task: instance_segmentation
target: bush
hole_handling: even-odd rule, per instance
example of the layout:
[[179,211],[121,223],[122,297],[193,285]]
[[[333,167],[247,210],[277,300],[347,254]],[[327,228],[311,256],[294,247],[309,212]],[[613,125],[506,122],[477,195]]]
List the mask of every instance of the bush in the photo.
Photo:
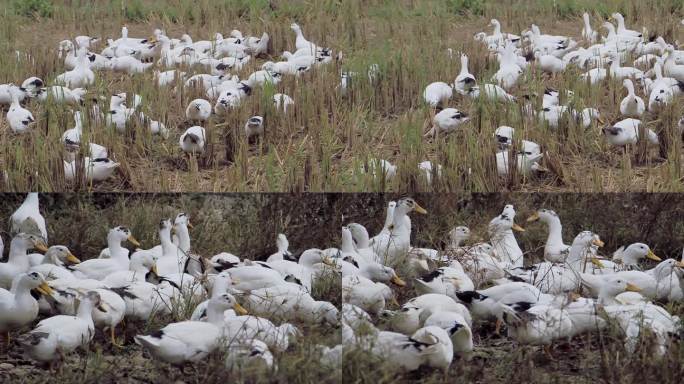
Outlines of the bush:
[[21,16],[37,18],[38,17],[48,18],[52,16],[53,12],[53,3],[49,0],[16,0],[13,5],[16,13]]

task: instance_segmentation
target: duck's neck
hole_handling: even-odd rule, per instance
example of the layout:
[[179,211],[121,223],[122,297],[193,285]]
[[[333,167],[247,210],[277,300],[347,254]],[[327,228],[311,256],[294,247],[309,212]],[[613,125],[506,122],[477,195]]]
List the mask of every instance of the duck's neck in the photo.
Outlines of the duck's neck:
[[634,266],[638,265],[639,259],[638,257],[631,252],[624,252],[622,256],[622,264],[626,266]]
[[662,67],[660,63],[658,62],[657,61],[654,65],[653,69],[655,74],[656,80],[656,81],[661,80],[663,76],[662,73]]
[[667,265],[666,262],[661,262],[653,269],[652,276],[658,281],[667,278],[671,275],[671,270],[666,269]]
[[168,255],[172,253],[173,253],[173,244],[171,240],[170,231],[170,229],[166,228],[162,228],[159,232],[160,240],[162,248],[163,255]]
[[359,249],[363,249],[371,247],[370,246],[369,239],[369,235],[367,231],[364,227],[359,227],[357,233],[357,239],[356,237],[357,246]]
[[576,271],[582,271],[583,267],[583,262],[588,254],[590,248],[582,244],[578,245],[577,244],[573,244],[570,249],[566,261],[566,263],[570,266]]
[[465,55],[461,55],[461,66],[460,75],[465,75],[469,74],[468,65],[468,57]]
[[76,316],[80,319],[87,321],[92,322],[92,317],[93,303],[89,300],[82,300],[79,305],[78,307]]
[[605,306],[610,305],[614,305],[619,304],[615,298],[615,295],[610,294],[606,292],[602,289],[599,293],[598,298],[598,304],[600,304]]
[[219,306],[215,305],[210,301],[207,307],[207,322],[215,325],[219,325],[223,323],[223,314],[224,310]]
[[15,295],[15,302],[20,306],[25,307],[29,307],[36,302],[35,298],[30,294],[30,289],[24,281],[19,281],[12,293],[16,294]]
[[494,23],[494,28],[493,35],[497,36],[500,35],[501,35],[501,28],[500,23]]
[[351,235],[351,231],[345,230],[342,234],[341,251],[347,253],[354,253],[355,251],[353,241],[353,239]]
[[125,253],[125,248],[121,246],[121,242],[116,235],[116,233],[110,233],[107,239],[110,256],[113,259],[117,259],[126,258]]
[[388,206],[386,217],[383,229],[388,229],[392,223],[394,218],[394,214],[396,207],[390,206]]
[[585,31],[588,35],[589,34],[592,32],[592,28],[590,23],[589,16],[588,14],[584,14],[583,16]]
[[547,245],[563,245],[562,234],[562,226],[560,220],[551,220],[547,223],[549,232],[547,240]]
[[634,89],[633,84],[628,82],[626,85],[626,87],[628,91],[628,96],[629,98],[633,98],[635,97],[635,93]]
[[20,239],[13,239],[10,245],[10,250],[8,259],[8,263],[18,266],[23,270],[27,270],[30,266],[29,259],[27,255],[28,248],[24,241]]
[[190,250],[190,240],[189,233],[187,225],[179,225],[175,227],[177,228],[176,234],[178,238],[178,248],[182,250],[184,253],[188,253]]
[[63,266],[64,264],[57,256],[52,253],[52,252],[48,251],[44,256],[41,264],[48,264],[60,266]]

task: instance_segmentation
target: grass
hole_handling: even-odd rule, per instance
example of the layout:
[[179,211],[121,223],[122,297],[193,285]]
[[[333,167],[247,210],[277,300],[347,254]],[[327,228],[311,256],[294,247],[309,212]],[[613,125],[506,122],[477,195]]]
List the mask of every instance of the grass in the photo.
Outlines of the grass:
[[[155,230],[161,218],[174,216],[182,210],[190,214],[195,227],[192,231],[193,250],[207,257],[223,251],[231,252],[245,258],[260,259],[275,251],[275,235],[281,231],[289,232],[301,224],[300,216],[289,219],[295,213],[286,207],[279,208],[284,220],[264,220],[262,216],[270,210],[271,198],[255,195],[226,196],[222,195],[192,195],[56,194],[41,196],[51,244],[64,244],[83,260],[96,257],[100,249],[106,246],[106,232],[109,227],[120,225],[130,226],[134,234],[144,246],[150,247],[159,242]],[[188,319],[193,307],[185,311],[175,311],[169,316],[158,315],[145,322],[138,323],[127,321],[125,327],[126,341],[124,349],[110,346],[108,335],[98,331],[88,350],[69,356],[61,371],[55,372],[40,368],[23,356],[20,345],[14,341],[9,347],[3,342],[0,348],[0,361],[14,365],[11,369],[0,368],[0,381],[29,383],[38,382],[155,382],[166,380],[190,383],[218,383],[227,380],[237,383],[281,383],[340,382],[340,371],[320,364],[316,344],[332,346],[340,343],[339,331],[332,327],[317,325],[296,324],[302,332],[302,337],[284,353],[274,353],[279,369],[275,371],[247,369],[243,371],[228,372],[223,367],[223,354],[219,353],[200,363],[187,367],[182,371],[167,364],[152,360],[132,339],[135,334],[152,332],[171,322]],[[330,301],[339,307],[341,302],[338,289],[340,282],[337,278],[327,278],[314,285],[313,294],[317,299]],[[22,199],[20,195],[2,195],[1,216],[8,217]],[[6,240],[9,229],[4,220],[0,232]],[[30,328],[12,333],[13,339]],[[301,246],[293,243],[292,250],[302,251]],[[120,340],[123,325],[117,331]]]
[[[366,226],[372,236],[382,228],[386,203],[400,196],[389,194],[44,194],[40,197],[50,236],[50,244],[65,244],[81,259],[93,258],[103,246],[107,227],[126,224],[146,248],[158,242],[155,229],[160,217],[171,217],[180,211],[188,213],[195,228],[190,233],[194,252],[206,257],[224,251],[255,260],[262,260],[273,252],[275,235],[280,232],[287,233],[294,254],[312,247],[324,248],[336,246],[340,243],[340,226],[355,221]],[[285,353],[276,357],[280,363],[280,370],[267,377],[261,371],[229,378],[239,382],[328,382],[377,383],[418,381],[425,383],[452,382],[456,377],[465,382],[585,382],[596,381],[630,383],[657,379],[662,383],[676,382],[683,372],[683,346],[675,343],[663,359],[656,359],[641,349],[633,356],[626,354],[619,331],[611,330],[555,343],[552,361],[537,347],[517,345],[504,337],[493,335],[493,324],[477,323],[475,327],[475,352],[472,361],[455,359],[446,378],[440,373],[429,370],[398,376],[384,368],[381,362],[357,351],[347,352],[341,372],[320,366],[313,344],[335,345],[340,342],[339,329],[316,327],[306,328],[300,342]],[[517,220],[527,231],[516,236],[528,263],[541,261],[546,229],[539,223],[527,224],[524,219],[537,208],[554,209],[562,219],[564,240],[568,243],[580,230],[593,230],[607,243],[600,252],[606,256],[622,245],[638,241],[645,242],[661,257],[680,257],[683,228],[684,196],[677,194],[536,194],[532,193],[462,194],[427,194],[414,194],[415,200],[429,211],[427,216],[412,214],[412,242],[414,246],[441,248],[448,231],[455,225],[469,225],[474,238],[487,239],[487,223],[508,203],[516,205]],[[167,365],[150,360],[130,340],[135,333],[155,330],[167,323],[182,318],[183,314],[175,313],[170,317],[158,317],[145,324],[128,324],[128,341],[124,350],[112,349],[99,332],[90,350],[71,357],[61,375],[51,375],[21,358],[18,345],[0,351],[0,359],[15,365],[16,369],[8,371],[0,369],[0,375],[16,381],[30,383],[38,381],[61,382],[112,380],[131,382],[149,380],[182,380],[186,382],[216,382],[223,377],[220,356],[215,356],[182,372]],[[340,306],[339,281],[327,280],[314,288],[314,295]],[[8,217],[23,199],[23,195],[2,194],[0,217]],[[400,304],[414,296],[410,273],[402,266],[396,266],[409,285],[395,291]],[[684,317],[684,305],[676,303],[665,305],[671,313]],[[0,228],[6,241],[8,228],[5,220]]]
[[[86,136],[105,146],[122,166],[113,179],[97,185],[65,183],[58,141],[63,131],[73,126],[70,109],[59,106],[27,104],[39,123],[32,134],[12,136],[4,119],[0,124],[0,165],[8,174],[0,189],[8,191],[40,190],[45,191],[273,191],[290,192],[313,191],[567,191],[683,191],[681,145],[663,145],[659,151],[644,155],[637,147],[627,154],[607,148],[596,125],[586,132],[570,123],[555,132],[520,115],[520,107],[456,98],[449,103],[474,117],[459,133],[433,143],[421,138],[431,113],[421,102],[422,89],[432,81],[454,81],[460,62],[447,58],[446,48],[469,53],[471,70],[480,80],[487,79],[498,69],[471,35],[486,28],[491,16],[500,19],[506,31],[519,32],[535,22],[545,31],[578,37],[584,9],[593,14],[594,24],[616,10],[624,13],[630,26],[644,27],[670,41],[683,38],[679,22],[683,4],[673,0],[662,0],[654,4],[633,0],[613,0],[600,3],[581,0],[521,0],[503,4],[489,0],[333,2],[277,1],[168,1],[65,2],[45,0],[4,9],[0,31],[0,82],[19,82],[34,74],[49,82],[65,69],[56,56],[56,42],[82,34],[116,38],[122,25],[128,24],[131,36],[149,36],[154,27],[163,27],[172,38],[187,32],[197,41],[234,28],[255,36],[266,30],[271,37],[268,55],[247,65],[238,75],[244,79],[259,65],[293,47],[294,35],[288,25],[296,20],[310,40],[343,52],[345,59],[296,79],[288,78],[274,89],[259,90],[226,119],[212,118],[207,124],[208,152],[195,162],[183,158],[177,140],[186,127],[184,111],[189,101],[203,94],[190,90],[179,92],[155,88],[151,73],[133,76],[98,72],[90,97],[131,90],[144,97],[142,109],[151,118],[165,122],[171,133],[167,140],[152,136],[133,123],[130,134],[120,135],[103,126],[86,122]],[[554,171],[538,177],[507,180],[496,176],[493,130],[504,123],[515,127],[519,135],[543,145]],[[545,86],[576,91],[576,107],[597,106],[607,122],[619,121],[618,105],[624,93],[621,84],[611,81],[592,89],[576,80],[578,72],[571,70],[552,80],[531,71],[513,92],[518,95],[543,91]],[[645,117],[648,126],[657,130],[663,141],[679,143],[673,131],[683,112],[681,103],[674,103],[669,109]],[[387,183],[358,172],[369,158],[385,158],[399,167],[397,178]],[[263,147],[249,146],[241,134],[245,120],[256,113],[265,117],[267,134]],[[444,165],[444,176],[429,186],[416,165],[425,159]],[[285,115],[271,108],[269,94],[277,92],[290,94],[297,106]],[[345,95],[336,90],[342,70],[361,73]],[[362,76],[373,62],[379,65],[381,75],[372,85]],[[14,50],[29,54],[31,59],[15,60]]]

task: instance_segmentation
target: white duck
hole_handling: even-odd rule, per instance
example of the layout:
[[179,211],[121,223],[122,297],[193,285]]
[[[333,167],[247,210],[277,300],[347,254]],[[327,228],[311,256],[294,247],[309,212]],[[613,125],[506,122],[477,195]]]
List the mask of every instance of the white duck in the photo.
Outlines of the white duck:
[[39,236],[22,233],[18,233],[11,241],[9,255],[6,263],[0,263],[0,288],[8,289],[11,287],[13,279],[19,274],[27,272],[30,267],[30,261],[27,255],[27,251],[34,248],[46,253],[48,249],[44,242]]
[[212,111],[212,107],[209,101],[202,99],[196,99],[191,101],[185,110],[186,118],[191,121],[196,121],[203,122],[208,120],[211,115]]
[[554,263],[563,263],[568,255],[571,246],[564,244],[562,237],[562,225],[559,217],[554,210],[540,209],[533,213],[527,220],[527,222],[533,222],[538,220],[547,225],[548,231],[548,235],[544,249],[544,258],[548,261]]
[[620,106],[620,112],[623,116],[628,117],[639,117],[644,114],[645,108],[645,104],[642,98],[635,95],[634,89],[634,85],[630,79],[625,79],[623,82],[623,86],[627,89],[628,95],[621,101]]
[[40,264],[33,266],[29,269],[29,272],[40,272],[47,280],[75,278],[74,276],[65,266],[65,262],[76,264],[80,263],[80,261],[76,256],[75,257],[67,247],[59,245],[55,245],[48,248],[48,249],[44,256],[42,255]]
[[112,273],[118,271],[129,269],[129,265],[128,250],[121,246],[121,242],[128,241],[137,246],[140,245],[132,235],[130,229],[120,226],[110,230],[107,236],[107,240],[110,258],[106,259],[90,259],[73,266],[74,273],[80,273],[83,277],[97,280],[101,280]]
[[38,290],[41,294],[48,295],[52,295],[52,290],[47,284],[42,274],[38,272],[31,272],[18,275],[12,285],[12,290],[7,290],[0,287],[0,333],[6,333],[9,341],[9,332],[13,330],[18,329],[32,322],[38,316],[38,304],[35,298],[31,294],[32,289]]
[[205,135],[205,128],[198,126],[192,126],[185,131],[180,137],[179,144],[181,148],[185,153],[196,154],[200,154],[204,153],[206,136]]
[[59,75],[55,78],[55,82],[65,84],[69,89],[78,88],[83,88],[93,84],[95,79],[94,73],[90,68],[90,63],[86,54],[86,50],[80,48],[77,53],[77,63],[73,70],[68,71]]
[[[92,315],[92,310],[100,305],[101,299],[98,293],[91,291],[80,298],[77,312],[75,316],[65,315],[58,315],[43,320],[31,331],[19,337],[19,341],[30,356],[34,359],[40,361],[53,361],[66,353],[73,352],[76,348],[88,346],[94,335],[94,325]],[[102,307],[98,309],[105,311]]]
[[471,119],[464,113],[454,108],[446,108],[435,115],[432,122],[433,124],[430,130],[425,135],[425,137],[436,137],[442,134],[448,134],[455,131],[460,126]]
[[19,134],[27,132],[31,126],[36,122],[32,114],[29,110],[22,107],[19,101],[19,92],[14,88],[9,90],[12,100],[8,111],[6,117],[8,123],[13,132]]
[[45,241],[48,241],[48,237],[45,220],[40,211],[38,193],[32,192],[26,195],[26,197],[21,206],[11,215],[10,220],[13,233],[14,232],[21,232],[23,227],[24,221],[30,218],[34,221],[41,235]]
[[418,330],[410,336],[399,333],[384,331],[378,333],[376,340],[372,344],[372,353],[382,358],[384,362],[392,369],[404,371],[416,371],[421,365],[439,369],[447,372],[453,358],[453,345],[448,333],[443,329],[437,326],[429,326]]
[[385,228],[377,235],[371,239],[370,244],[373,249],[380,258],[386,262],[390,262],[407,253],[410,246],[410,232],[411,234],[410,220],[407,214],[413,211],[422,214],[427,214],[427,211],[423,208],[411,198],[404,198],[398,201],[394,210],[391,224],[385,230]]
[[426,104],[433,108],[444,105],[450,100],[453,94],[453,88],[446,83],[442,82],[434,82],[427,85],[423,93],[423,98]]
[[490,236],[490,240],[495,250],[496,254],[507,267],[512,268],[523,267],[523,255],[522,251],[518,245],[512,230],[524,232],[522,228],[514,222],[515,211],[511,209],[508,213],[505,209],[502,214],[496,217],[489,223],[488,230]]
[[221,329],[223,322],[223,315],[224,311],[231,308],[234,301],[230,295],[224,294],[210,300],[207,310],[207,321],[184,321],[170,324],[159,330],[148,335],[135,335],[135,342],[150,352],[153,357],[166,362],[177,365],[202,360],[219,347],[221,338]]
[[461,68],[459,73],[454,81],[453,88],[459,93],[463,95],[467,94],[473,86],[476,86],[477,82],[475,76],[470,73],[468,67],[468,56],[462,53],[460,58],[461,64]]
[[583,28],[581,33],[583,39],[592,44],[597,43],[599,35],[598,32],[592,29],[590,21],[589,14],[585,12],[583,15]]
[[[639,139],[641,120],[631,118],[627,118],[616,123],[611,126],[605,127],[603,129],[604,136],[609,145],[623,147],[630,144],[636,144]],[[650,145],[658,145],[659,142],[657,134],[652,130],[646,127],[645,132],[647,136],[646,139]]]

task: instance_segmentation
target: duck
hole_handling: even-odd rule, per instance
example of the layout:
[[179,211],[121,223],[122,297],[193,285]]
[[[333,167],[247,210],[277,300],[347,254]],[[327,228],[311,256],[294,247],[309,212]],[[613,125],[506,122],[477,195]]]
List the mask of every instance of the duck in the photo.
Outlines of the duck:
[[294,279],[297,283],[302,285],[310,293],[314,279],[316,264],[325,264],[331,266],[334,264],[321,250],[313,249],[302,252],[297,263],[287,260],[276,260],[269,262],[256,262],[259,264],[278,271],[284,278],[290,277]]
[[468,309],[464,305],[447,295],[434,293],[430,293],[420,295],[411,299],[403,305],[419,308],[419,320],[422,325],[426,319],[434,313],[446,311],[460,314],[465,319],[469,326],[472,326],[472,317]]
[[420,294],[435,293],[444,294],[454,299],[456,298],[456,292],[461,291],[469,291],[474,289],[474,284],[468,275],[462,270],[450,267],[440,267],[428,274],[414,280],[415,284],[414,286],[417,293]]
[[18,340],[30,357],[40,362],[51,362],[67,353],[73,352],[77,347],[87,347],[94,335],[94,326],[92,314],[93,309],[97,307],[103,311],[107,311],[100,306],[101,298],[97,292],[90,291],[79,298],[78,310],[75,316],[67,315],[57,315],[40,321],[33,330],[20,336]]
[[130,258],[129,269],[116,271],[106,276],[102,281],[109,287],[123,287],[130,283],[135,282],[147,281],[147,277],[150,272],[156,275],[159,275],[156,263],[158,259],[158,257],[150,252],[145,252],[135,251]]
[[65,267],[65,263],[77,264],[81,261],[75,256],[71,252],[66,246],[59,245],[55,245],[49,247],[44,255],[36,254],[41,256],[41,261],[39,264],[32,266],[29,270],[29,272],[39,272],[44,276],[46,280],[63,279],[71,279],[75,278],[71,271]]
[[198,126],[192,126],[185,131],[180,137],[179,144],[183,152],[191,154],[200,154],[204,153],[205,149],[205,142],[206,138],[205,133],[205,128]]
[[283,260],[296,261],[296,259],[292,253],[288,251],[289,246],[289,242],[285,234],[279,233],[276,238],[276,244],[277,252],[269,256],[266,261],[268,263],[278,260]]
[[477,99],[482,96],[491,101],[498,102],[514,102],[518,99],[516,97],[506,92],[506,90],[500,86],[496,84],[491,84],[487,83],[483,85],[481,92],[479,86],[472,87],[467,95],[472,99]]
[[133,320],[147,321],[153,316],[171,314],[176,305],[176,298],[181,297],[180,290],[165,282],[158,285],[153,284],[146,281],[136,281],[127,284],[121,287],[114,287],[108,288],[123,298],[126,306],[125,318]]
[[246,309],[251,313],[273,319],[273,318],[285,321],[291,321],[295,320],[310,324],[323,324],[335,326],[339,326],[339,312],[333,304],[325,301],[315,301],[304,288],[296,284],[287,283],[277,285],[265,288],[256,289],[245,293],[243,299]]
[[625,271],[620,271],[610,274],[581,273],[581,278],[583,283],[589,290],[594,295],[598,294],[602,285],[609,279],[615,277],[619,277],[632,284],[641,288],[640,293],[648,298],[657,299],[664,299],[670,292],[671,288],[669,281],[671,275],[675,269],[684,267],[684,263],[678,261],[674,259],[667,259],[662,261],[653,269],[646,271],[631,270]]
[[71,89],[61,86],[49,86],[51,87],[42,88],[40,93],[37,97],[37,100],[44,103],[48,101],[48,99],[58,104],[64,104],[72,106],[79,106],[83,104],[87,90],[83,88],[77,88]]
[[589,231],[581,231],[574,239],[563,264],[556,264],[545,261],[526,267],[519,267],[509,272],[518,279],[533,285],[541,290],[541,292],[549,294],[561,294],[578,290],[583,281],[581,277],[583,272],[587,271],[591,271],[593,267],[602,268],[603,266],[593,253],[592,246],[599,247],[604,246],[604,242],[600,240],[599,236]]
[[421,214],[427,214],[427,211],[411,198],[403,198],[396,203],[391,224],[377,235],[370,239],[370,245],[383,262],[390,262],[407,253],[410,246],[410,231],[411,233],[410,222],[407,223],[408,213],[413,212]]
[[613,253],[612,261],[604,260],[600,260],[603,265],[603,268],[599,269],[594,268],[592,272],[595,274],[610,274],[618,271],[627,270],[640,270],[639,263],[643,258],[659,262],[663,260],[653,252],[647,244],[637,242],[626,246],[622,246]]
[[[632,118],[626,118],[610,126],[604,127],[602,131],[608,144],[612,146],[623,147],[632,144],[636,144],[639,139],[639,127],[642,123],[641,120]],[[646,139],[649,145],[658,145],[659,141],[657,134],[651,129],[647,128],[645,131],[646,135]]]
[[247,140],[250,141],[254,138],[260,137],[264,135],[264,120],[262,116],[251,116],[247,121],[244,126],[244,130]]
[[56,76],[55,81],[62,84],[71,89],[76,88],[84,88],[94,83],[95,79],[94,73],[90,68],[90,64],[86,54],[86,50],[80,48],[77,52],[77,62],[75,67],[71,70]]
[[38,315],[38,304],[35,298],[31,295],[31,290],[36,289],[41,295],[52,295],[52,290],[41,273],[34,271],[20,274],[16,277],[11,290],[0,288],[0,333],[6,333],[9,341],[9,332],[13,330],[21,328],[35,320]]
[[442,134],[448,134],[455,131],[462,124],[470,120],[466,113],[462,112],[455,108],[447,108],[442,110],[433,117],[433,124],[431,128],[424,136],[427,137],[436,137]]
[[[461,68],[459,73],[454,81],[453,88],[455,90],[462,95],[466,95],[471,88],[477,84],[475,76],[470,73],[468,67],[468,56],[462,53],[460,57],[461,64]],[[450,95],[447,99],[451,98]]]
[[546,225],[548,229],[548,235],[544,249],[544,259],[552,263],[563,263],[569,254],[570,246],[564,243],[562,237],[562,225],[559,216],[555,211],[546,209],[539,209],[532,214],[527,220],[527,222],[531,222],[540,221]]
[[593,30],[591,26],[589,14],[585,12],[583,14],[583,28],[581,34],[583,39],[592,44],[595,44],[598,40],[599,35],[597,31]]
[[633,67],[624,67],[620,66],[620,56],[615,52],[611,52],[609,56],[611,59],[611,63],[609,67],[609,72],[610,76],[614,79],[621,80],[629,78],[634,78],[640,81],[644,78],[643,71]]
[[396,332],[382,331],[377,334],[375,341],[371,343],[371,353],[382,358],[383,363],[388,365],[391,369],[403,371],[413,371],[423,366],[439,369],[446,373],[453,358],[453,345],[448,333],[443,329],[437,326],[428,326],[417,330],[410,336]]
[[73,116],[74,116],[75,127],[67,130],[63,133],[62,138],[62,142],[68,149],[73,148],[78,148],[81,140],[82,133],[82,124],[81,115],[80,111],[75,111]]
[[513,231],[524,232],[525,230],[514,222],[515,211],[511,208],[507,213],[505,209],[504,212],[490,221],[488,228],[491,243],[495,250],[496,254],[500,257],[502,262],[509,268],[517,268],[523,266],[523,254],[515,239]]
[[517,63],[517,56],[514,51],[514,44],[507,44],[504,48],[500,48],[498,57],[499,61],[499,69],[492,78],[493,81],[505,89],[510,89],[516,84],[520,76],[523,72],[519,65]]
[[186,118],[191,121],[195,121],[204,122],[208,120],[211,115],[212,111],[212,107],[208,100],[202,99],[195,99],[190,102],[185,111]]
[[136,343],[144,348],[155,358],[168,363],[176,365],[203,360],[220,346],[221,334],[221,328],[223,321],[223,312],[231,308],[233,301],[228,294],[224,294],[210,300],[207,309],[207,321],[183,321],[169,324],[163,328],[148,335],[136,335],[134,339]]
[[557,339],[567,337],[573,332],[573,324],[571,319],[566,310],[550,305],[538,304],[531,306],[522,306],[516,317],[504,312],[503,318],[508,327],[508,336],[520,343],[534,345],[543,345],[547,346]]
[[110,69],[116,72],[126,73],[130,75],[139,74],[143,73],[152,67],[155,64],[152,62],[146,63],[132,56],[122,56],[120,57],[114,57],[110,59],[108,64]]
[[39,200],[39,196],[37,192],[32,192],[27,194],[27,195],[23,202],[20,206],[10,217],[11,228],[14,233],[20,232],[24,225],[24,221],[30,218],[32,219],[40,233],[39,234],[46,243],[48,240],[48,236],[45,219],[40,212]]
[[235,371],[251,369],[262,369],[269,370],[273,369],[274,357],[267,344],[255,338],[249,339],[242,339],[238,342],[230,343],[226,351],[226,357],[224,363],[225,367],[230,371]]
[[123,298],[113,291],[109,289],[101,288],[92,290],[100,295],[101,301],[99,306],[93,308],[92,312],[93,322],[95,327],[101,329],[108,329],[112,345],[119,347],[123,346],[116,340],[115,329],[123,320],[126,312],[126,303]]
[[295,339],[301,333],[296,326],[289,323],[283,323],[278,326],[274,325],[270,320],[257,316],[242,314],[239,316],[224,316],[223,334],[230,343],[242,343],[251,340],[257,340],[264,343],[267,347],[279,353],[285,352],[290,344],[290,341]]
[[[101,182],[111,178],[120,166],[119,163],[111,159],[105,157],[99,158],[92,158],[87,156],[82,158],[82,166],[85,171],[84,180],[88,182]],[[65,180],[70,181],[75,181],[78,174],[77,169],[78,167],[76,158],[69,161],[64,160],[64,172]]]
[[8,289],[11,287],[13,279],[19,274],[27,272],[30,267],[30,263],[27,251],[34,248],[45,253],[48,249],[43,239],[36,235],[20,233],[13,237],[10,243],[10,250],[7,262],[0,263],[0,288]]
[[549,73],[553,75],[564,72],[566,68],[565,62],[561,59],[553,55],[549,54],[544,54],[539,50],[534,50],[534,57],[537,64],[542,71]]
[[288,109],[292,108],[295,104],[294,100],[289,96],[285,94],[281,93],[277,93],[273,95],[273,100],[274,106],[277,110],[281,110],[285,113],[287,113]]
[[171,238],[171,232],[173,227],[174,227],[169,219],[162,219],[158,226],[159,239],[161,243],[161,254],[156,263],[159,274],[162,277],[168,277],[172,275],[183,274],[188,260],[188,250],[181,249],[178,245],[174,244]]
[[382,312],[389,301],[392,300],[396,303],[392,290],[384,283],[376,282],[362,276],[354,275],[342,277],[342,299],[345,304],[356,306],[366,312],[379,316]]
[[452,98],[453,92],[452,87],[448,84],[444,82],[434,82],[427,85],[423,93],[423,99],[427,105],[432,108],[436,108],[444,105]]
[[466,319],[460,314],[453,312],[438,312],[431,315],[425,320],[424,325],[426,327],[436,326],[444,330],[448,333],[452,343],[454,355],[462,356],[466,358],[470,357],[474,348],[474,344],[472,338],[472,330]]
[[362,224],[356,223],[350,223],[346,225],[352,236],[356,252],[360,258],[369,263],[379,263],[380,259],[376,252],[372,249],[368,232]]
[[627,29],[625,23],[623,15],[618,12],[611,14],[611,16],[617,23],[617,28],[616,33],[621,36],[626,36],[635,38],[640,39],[643,37],[642,33],[637,31]]
[[207,314],[207,307],[211,298],[218,297],[227,293],[229,300],[232,300],[232,309],[228,309],[238,315],[246,315],[248,314],[247,310],[242,307],[232,294],[228,294],[229,287],[230,279],[223,276],[218,276],[214,280],[211,289],[209,299],[203,301],[196,306],[189,320],[200,321],[206,320]]
[[35,122],[35,119],[30,111],[21,106],[17,90],[13,88],[9,90],[11,97],[11,103],[8,111],[6,115],[6,119],[13,133],[20,134],[26,133]]
[[266,268],[261,265],[244,265],[224,270],[215,277],[228,278],[228,287],[242,291],[249,291],[276,286],[285,283],[283,276],[277,271],[270,268]]
[[[544,171],[545,169],[540,163],[544,155],[539,150],[538,144],[529,141],[523,140],[523,150],[514,155],[514,161],[518,174],[525,176],[530,174],[534,171]],[[500,177],[507,177],[513,164],[510,160],[512,156],[508,149],[503,151],[497,152],[495,156],[496,159],[497,173]]]
[[121,246],[121,242],[128,241],[134,245],[138,246],[140,245],[133,236],[129,228],[121,226],[111,229],[108,233],[107,238],[109,258],[105,259],[101,258],[86,260],[72,267],[77,277],[88,278],[98,280],[102,280],[112,273],[119,271],[124,271],[129,269],[130,261],[128,257],[129,251]]

